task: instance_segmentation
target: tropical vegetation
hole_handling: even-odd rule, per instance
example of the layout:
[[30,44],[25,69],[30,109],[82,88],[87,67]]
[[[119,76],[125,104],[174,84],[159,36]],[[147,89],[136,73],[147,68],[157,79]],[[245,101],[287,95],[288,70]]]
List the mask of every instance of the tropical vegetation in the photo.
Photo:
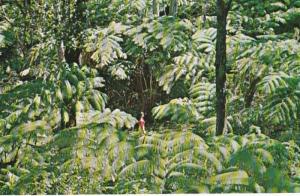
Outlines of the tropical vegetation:
[[[0,194],[93,194],[165,193],[300,192],[300,4],[298,0],[147,0],[0,0]],[[140,112],[145,113],[146,133],[141,131]]]

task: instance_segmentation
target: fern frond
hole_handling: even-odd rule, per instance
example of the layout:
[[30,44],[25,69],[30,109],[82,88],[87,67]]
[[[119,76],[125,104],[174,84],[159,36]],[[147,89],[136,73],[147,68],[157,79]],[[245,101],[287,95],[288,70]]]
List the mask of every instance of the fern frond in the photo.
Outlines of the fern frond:
[[241,170],[239,171],[230,172],[219,174],[208,179],[208,183],[212,184],[221,185],[249,185],[249,177],[247,173],[245,171]]

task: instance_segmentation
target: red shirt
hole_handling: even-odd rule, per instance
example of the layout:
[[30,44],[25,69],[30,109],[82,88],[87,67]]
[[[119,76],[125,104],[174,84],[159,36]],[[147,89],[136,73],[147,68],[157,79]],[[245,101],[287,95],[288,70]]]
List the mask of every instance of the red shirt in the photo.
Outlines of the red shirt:
[[145,122],[143,118],[141,117],[139,121],[139,126],[142,128],[144,128],[145,124]]

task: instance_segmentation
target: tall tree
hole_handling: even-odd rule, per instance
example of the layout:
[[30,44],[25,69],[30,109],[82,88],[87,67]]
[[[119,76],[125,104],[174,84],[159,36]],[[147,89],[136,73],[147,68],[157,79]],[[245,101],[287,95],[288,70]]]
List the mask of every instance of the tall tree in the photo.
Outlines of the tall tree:
[[225,124],[225,117],[226,113],[225,109],[226,101],[226,85],[225,87],[226,81],[226,28],[227,18],[228,12],[231,6],[231,0],[227,2],[224,0],[217,0],[217,30],[216,53],[216,58],[215,62],[216,72],[216,99],[217,97],[216,104],[216,133],[217,135],[221,135],[223,133]]
[[171,0],[170,6],[169,9],[169,13],[170,15],[175,16],[177,15],[178,4],[177,0]]

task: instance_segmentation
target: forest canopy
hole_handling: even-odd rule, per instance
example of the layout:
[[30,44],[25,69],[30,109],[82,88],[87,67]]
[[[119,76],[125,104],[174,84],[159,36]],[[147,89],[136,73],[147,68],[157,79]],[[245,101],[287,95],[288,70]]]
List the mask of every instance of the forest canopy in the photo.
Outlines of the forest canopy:
[[113,194],[136,193],[225,193],[300,192],[300,0],[70,0],[0,0],[0,194]]

